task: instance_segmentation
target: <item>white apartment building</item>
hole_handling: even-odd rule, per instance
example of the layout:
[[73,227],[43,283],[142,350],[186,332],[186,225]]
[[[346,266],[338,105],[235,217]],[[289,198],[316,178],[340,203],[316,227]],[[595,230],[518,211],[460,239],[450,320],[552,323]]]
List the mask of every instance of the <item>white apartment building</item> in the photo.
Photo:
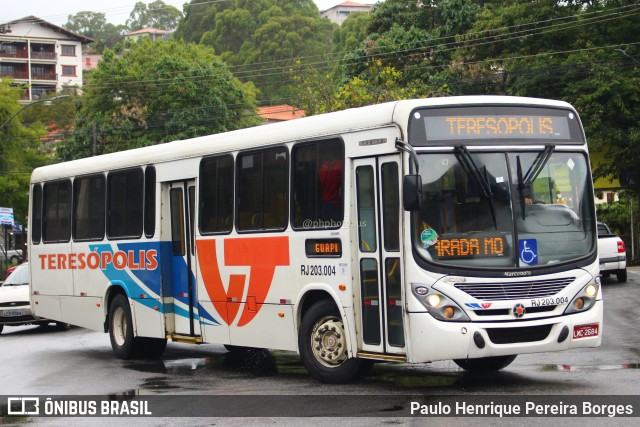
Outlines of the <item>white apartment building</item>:
[[370,13],[374,6],[370,4],[363,4],[352,1],[346,1],[321,12],[320,13],[321,16],[330,20],[330,21],[340,25],[348,18],[351,13],[359,12],[364,13]]
[[11,77],[15,84],[26,88],[22,101],[28,102],[39,99],[42,95],[59,92],[65,87],[82,87],[82,46],[95,41],[90,38],[64,29],[34,16],[29,16],[0,25],[0,77]]

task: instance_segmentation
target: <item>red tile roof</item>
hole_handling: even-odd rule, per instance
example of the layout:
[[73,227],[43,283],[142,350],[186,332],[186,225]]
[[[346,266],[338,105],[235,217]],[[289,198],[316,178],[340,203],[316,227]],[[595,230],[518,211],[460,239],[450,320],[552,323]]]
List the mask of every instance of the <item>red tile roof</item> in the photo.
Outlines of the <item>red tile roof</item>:
[[258,112],[259,116],[269,120],[276,121],[281,121],[290,120],[298,118],[304,117],[305,113],[304,110],[293,107],[289,105],[283,104],[284,105],[267,106],[263,107],[259,107]]
[[342,3],[337,6],[350,7],[366,7],[368,8],[372,5],[363,4],[351,1],[346,1]]

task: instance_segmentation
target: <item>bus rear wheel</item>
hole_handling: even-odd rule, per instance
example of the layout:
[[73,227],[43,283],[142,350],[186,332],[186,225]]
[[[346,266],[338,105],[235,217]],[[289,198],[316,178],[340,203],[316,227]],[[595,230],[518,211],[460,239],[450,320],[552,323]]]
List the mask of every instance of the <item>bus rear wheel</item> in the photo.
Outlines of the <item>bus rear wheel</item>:
[[458,359],[454,361],[457,365],[468,372],[473,373],[495,372],[500,370],[511,364],[516,357],[516,355],[509,355],[507,356],[500,356],[471,359]]
[[311,306],[304,316],[301,323],[298,340],[299,351],[304,365],[311,375],[322,382],[334,384],[350,382],[358,376],[363,370],[363,360],[355,358],[348,358],[347,345],[343,322],[337,307],[333,301],[325,299],[317,302]]

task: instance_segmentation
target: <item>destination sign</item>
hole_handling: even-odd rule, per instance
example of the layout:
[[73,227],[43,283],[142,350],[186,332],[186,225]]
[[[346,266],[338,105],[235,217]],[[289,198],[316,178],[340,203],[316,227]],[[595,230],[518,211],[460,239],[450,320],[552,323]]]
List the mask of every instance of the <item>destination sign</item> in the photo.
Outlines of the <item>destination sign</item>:
[[505,238],[501,235],[473,235],[461,234],[453,235],[443,235],[439,236],[437,242],[429,248],[430,253],[437,259],[457,258],[478,257],[502,257],[508,255],[508,246]]
[[425,108],[413,111],[409,124],[409,142],[415,146],[462,144],[466,145],[479,144],[508,144],[515,143],[526,144],[557,143],[584,144],[584,135],[576,113],[568,109],[512,105],[473,105],[465,107]]
[[568,121],[567,117],[549,116],[541,116],[480,115],[476,116],[455,116],[425,117],[427,140],[439,140],[443,141],[450,140],[483,139],[539,139],[569,140],[570,136]]
[[342,253],[341,239],[307,239],[305,242],[305,250],[307,257],[340,257]]

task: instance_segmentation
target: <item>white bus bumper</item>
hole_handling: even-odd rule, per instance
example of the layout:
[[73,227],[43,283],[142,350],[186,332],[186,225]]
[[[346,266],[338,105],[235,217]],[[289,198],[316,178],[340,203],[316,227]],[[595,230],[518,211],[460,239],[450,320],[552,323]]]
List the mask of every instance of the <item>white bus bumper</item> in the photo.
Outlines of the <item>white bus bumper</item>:
[[[544,352],[552,352],[577,348],[600,346],[603,332],[603,301],[597,301],[592,308],[582,313],[528,321],[524,320],[507,323],[501,322],[490,323],[468,322],[447,322],[437,320],[427,313],[409,313],[410,337],[407,357],[409,362],[420,363],[441,360],[474,358]],[[597,325],[597,335],[590,335],[595,329],[586,325]]]

